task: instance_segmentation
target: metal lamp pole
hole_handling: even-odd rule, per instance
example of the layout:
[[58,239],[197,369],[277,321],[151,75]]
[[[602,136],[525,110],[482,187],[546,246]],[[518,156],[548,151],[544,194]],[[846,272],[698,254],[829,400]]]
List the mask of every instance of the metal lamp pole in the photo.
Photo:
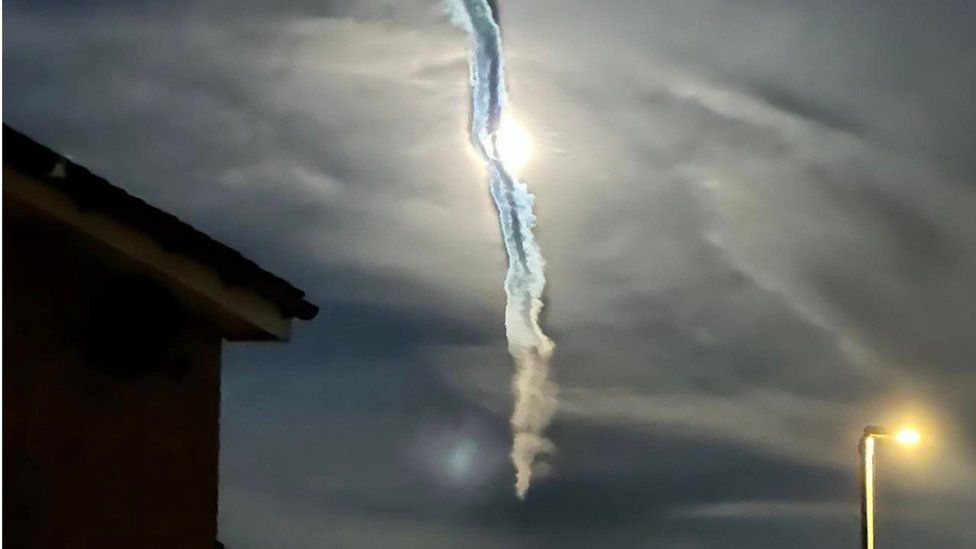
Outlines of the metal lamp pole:
[[889,436],[887,430],[876,426],[866,426],[859,442],[859,451],[861,455],[860,469],[861,487],[861,531],[862,549],[874,549],[875,534],[874,529],[874,463],[875,445],[876,439]]
[[894,437],[899,442],[905,445],[916,445],[920,439],[919,433],[913,429],[909,428],[903,429],[893,436],[886,428],[870,425],[865,427],[859,442],[859,452],[861,456],[860,468],[861,490],[861,531],[862,549],[875,549],[875,508],[874,461],[876,441],[885,438]]

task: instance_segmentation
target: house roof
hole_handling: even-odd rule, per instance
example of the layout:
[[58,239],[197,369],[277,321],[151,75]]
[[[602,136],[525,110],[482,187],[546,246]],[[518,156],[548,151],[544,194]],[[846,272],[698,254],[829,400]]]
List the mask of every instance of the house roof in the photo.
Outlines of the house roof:
[[305,299],[305,293],[285,280],[265,270],[232,248],[219,242],[171,214],[157,208],[134,196],[14,129],[3,124],[3,164],[26,174],[66,195],[82,210],[99,212],[150,237],[166,250],[179,253],[213,269],[227,287],[245,287],[275,305],[283,318],[295,318],[309,320],[315,317],[319,308]]

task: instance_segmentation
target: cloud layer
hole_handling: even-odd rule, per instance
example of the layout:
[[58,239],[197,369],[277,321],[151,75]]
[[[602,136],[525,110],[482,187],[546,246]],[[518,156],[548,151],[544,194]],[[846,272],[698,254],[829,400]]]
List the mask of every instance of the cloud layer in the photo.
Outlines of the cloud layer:
[[524,505],[511,502],[506,454],[509,366],[501,326],[505,261],[480,161],[468,150],[465,37],[445,19],[438,2],[312,2],[308,3],[125,3],[7,2],[4,31],[5,120],[133,192],[177,214],[309,290],[324,312],[288,346],[229,346],[225,357],[220,534],[229,547],[589,547],[600,544],[661,547],[814,547],[854,545],[857,531],[854,440],[864,423],[918,422],[930,437],[914,456],[885,451],[883,542],[890,547],[964,547],[976,534],[966,512],[976,503],[974,404],[976,304],[976,170],[968,138],[976,133],[976,50],[966,3],[641,1],[508,3],[503,6],[511,103],[539,149],[522,172],[538,197],[539,239],[547,252],[552,302],[545,321],[562,346],[554,359],[565,399],[550,434],[561,450]]

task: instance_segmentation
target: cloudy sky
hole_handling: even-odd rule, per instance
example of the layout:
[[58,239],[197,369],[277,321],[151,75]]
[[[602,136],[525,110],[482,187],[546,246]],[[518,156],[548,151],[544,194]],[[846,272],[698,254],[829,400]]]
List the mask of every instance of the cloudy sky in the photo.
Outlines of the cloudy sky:
[[859,530],[856,440],[863,425],[914,423],[927,437],[917,450],[882,447],[879,540],[886,548],[969,547],[976,536],[976,456],[976,301],[976,36],[969,2],[746,0],[550,0],[500,2],[512,109],[533,136],[534,154],[522,173],[537,197],[538,236],[549,263],[546,328],[558,345],[553,363],[562,401],[549,435],[560,450],[523,503],[514,498],[508,453],[511,367],[503,330],[505,259],[481,164],[467,143],[467,42],[436,0],[126,1],[8,0],[3,7],[3,121],[227,243],[303,288],[323,310],[317,321],[299,326],[290,345],[227,345],[224,364],[220,536],[230,549],[343,547],[492,548],[532,547],[773,548],[855,547]]

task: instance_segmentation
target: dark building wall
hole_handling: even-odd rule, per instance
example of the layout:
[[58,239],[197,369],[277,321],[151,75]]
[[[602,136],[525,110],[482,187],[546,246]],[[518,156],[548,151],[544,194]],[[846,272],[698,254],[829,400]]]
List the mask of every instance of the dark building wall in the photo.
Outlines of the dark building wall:
[[80,548],[213,548],[216,532],[219,430],[220,336],[202,319],[189,312],[153,276],[138,272],[125,259],[76,233],[40,217],[5,197],[3,221],[3,470],[4,544],[9,547]]

